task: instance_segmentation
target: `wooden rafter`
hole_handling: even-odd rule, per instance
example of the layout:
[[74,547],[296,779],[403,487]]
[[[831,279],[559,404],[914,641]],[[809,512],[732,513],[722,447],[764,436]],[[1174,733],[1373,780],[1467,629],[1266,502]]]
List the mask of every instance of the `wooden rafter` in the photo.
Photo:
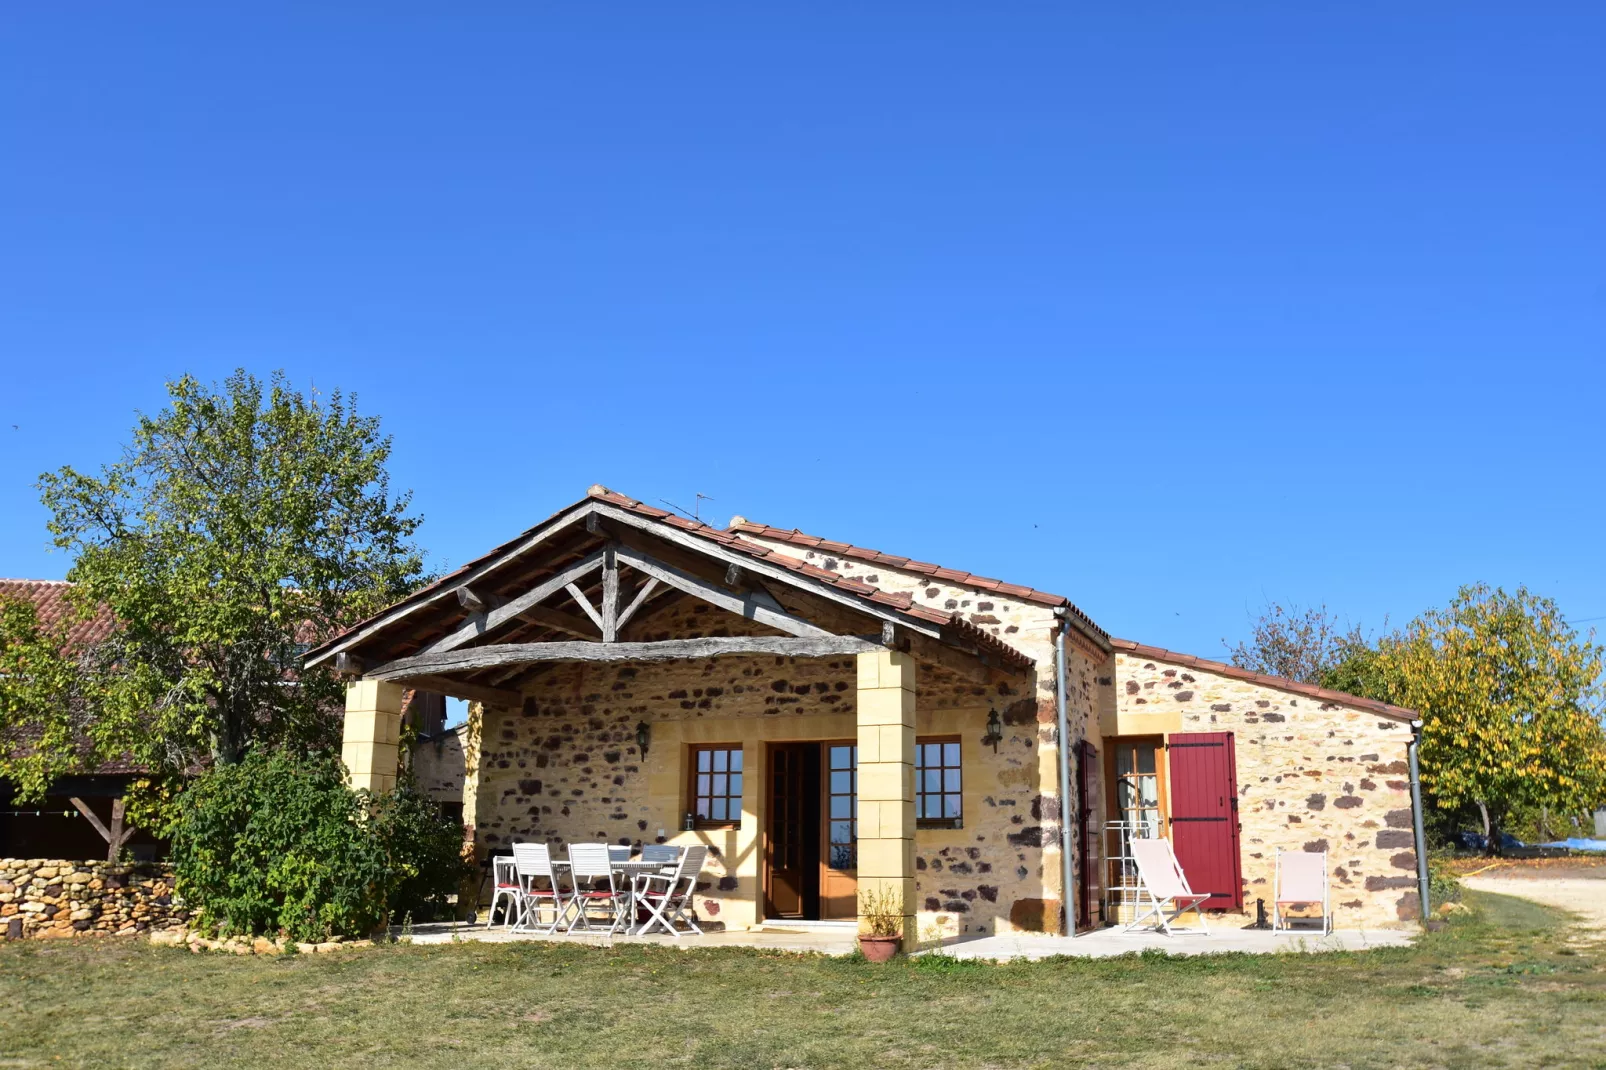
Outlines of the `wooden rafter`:
[[526,592],[510,600],[504,605],[474,619],[425,648],[425,653],[439,653],[454,650],[518,617],[526,610],[537,605],[546,598],[599,568],[604,554],[598,550]]
[[616,632],[623,629],[636,614],[641,607],[652,597],[655,590],[659,585],[659,581],[655,578],[649,576],[635,595],[633,599],[621,613],[615,623]]
[[833,633],[790,614],[766,605],[764,600],[749,594],[738,596],[718,586],[633,549],[622,547],[617,551],[618,559],[637,571],[742,617],[800,637],[825,637]]
[[440,675],[422,673],[401,677],[385,677],[392,682],[461,699],[480,702],[487,705],[516,708],[522,704],[523,696],[520,691],[459,681]]
[[565,589],[574,601],[598,629],[606,634],[603,617],[592,604],[582,589],[574,583],[568,583]]

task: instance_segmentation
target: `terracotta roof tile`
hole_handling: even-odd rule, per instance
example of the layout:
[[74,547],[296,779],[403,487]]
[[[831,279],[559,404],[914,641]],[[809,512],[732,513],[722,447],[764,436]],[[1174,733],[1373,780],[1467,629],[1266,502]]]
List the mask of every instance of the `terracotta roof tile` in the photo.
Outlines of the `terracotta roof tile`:
[[103,607],[93,616],[86,620],[77,619],[76,609],[67,597],[73,585],[66,581],[11,579],[0,579],[0,598],[13,598],[33,603],[40,626],[49,629],[64,623],[68,624],[67,641],[70,646],[79,646],[97,642],[109,636],[114,629],[115,621],[109,610]]
[[846,557],[868,561],[1006,595],[1037,604],[1064,608],[1091,632],[1102,639],[1108,639],[1108,634],[1065,597],[1027,587],[929,563],[887,555],[882,552],[838,542],[830,542],[794,529],[783,529],[739,519],[731,525],[730,531],[812,548],[832,547],[830,552]]
[[[730,531],[680,517],[678,527],[811,578],[822,580],[838,588],[921,619],[954,628],[982,647],[1011,663],[1023,668],[1033,664],[1033,660],[1000,638],[969,623],[958,615],[915,604],[911,594],[886,592],[874,586],[778,552],[773,549],[740,537]],[[588,493],[590,497],[642,514],[651,507],[602,487],[594,487]],[[819,545],[825,541],[788,532]],[[842,556],[852,556],[843,551]]]
[[1409,721],[1417,719],[1418,715],[1415,711],[1386,703],[1293,680],[1269,675],[1231,665],[1128,640],[1111,638],[1110,643],[1116,652],[1178,664],[1230,678],[1258,684],[1277,690],[1292,692],[1373,712],[1395,719]]

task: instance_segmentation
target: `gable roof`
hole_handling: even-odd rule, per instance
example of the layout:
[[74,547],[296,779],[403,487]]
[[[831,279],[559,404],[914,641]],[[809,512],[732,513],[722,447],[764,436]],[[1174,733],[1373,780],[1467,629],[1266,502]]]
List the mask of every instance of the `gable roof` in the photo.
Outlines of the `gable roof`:
[[1065,608],[1083,629],[1101,642],[1108,642],[1109,635],[1066,597],[972,573],[807,534],[795,529],[784,529],[734,516],[728,531],[779,541],[824,553],[855,559],[889,568],[919,573],[933,579],[993,592],[999,595],[1047,606]]
[[1276,690],[1291,692],[1368,711],[1399,720],[1414,721],[1418,716],[1416,711],[1382,702],[1286,678],[1261,673],[1228,664],[1122,639],[1111,639],[1115,652],[1186,666],[1229,678],[1257,684]]
[[1111,638],[1066,597],[1006,582],[813,535],[734,517],[728,530],[895,569],[919,573],[937,580],[973,587],[1043,605],[1062,607],[1115,652],[1154,658],[1281,690],[1305,695],[1407,721],[1417,719],[1417,712],[1390,704],[1289,679],[1246,670],[1231,665],[1128,640]]
[[732,533],[640,502],[600,485],[592,485],[584,498],[553,514],[541,523],[373,616],[307,652],[308,663],[323,660],[339,650],[354,646],[396,623],[426,603],[442,599],[458,587],[473,583],[492,569],[507,564],[577,520],[584,511],[594,512],[599,504],[647,521],[672,528],[752,559],[780,567],[802,580],[818,583],[886,619],[917,623],[928,629],[935,625],[956,638],[962,638],[1010,665],[1025,669],[1034,664],[1034,660],[998,637],[958,615],[916,603],[911,594],[889,592],[808,563]]

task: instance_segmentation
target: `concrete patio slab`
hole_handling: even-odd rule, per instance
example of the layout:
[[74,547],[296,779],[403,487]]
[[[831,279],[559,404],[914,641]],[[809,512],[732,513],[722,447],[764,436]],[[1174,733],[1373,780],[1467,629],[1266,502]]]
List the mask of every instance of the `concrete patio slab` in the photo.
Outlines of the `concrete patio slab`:
[[[1409,944],[1414,934],[1406,930],[1342,930],[1331,934],[1277,935],[1265,930],[1218,928],[1205,935],[1169,937],[1153,933],[1124,934],[1119,929],[1107,929],[1071,938],[1041,934],[1016,933],[955,939],[917,953],[940,953],[958,958],[1005,961],[1042,959],[1057,956],[1110,957],[1152,949],[1183,955],[1240,953],[1261,954],[1354,951]],[[684,936],[678,939],[659,933],[646,936],[611,935],[591,933],[557,934],[508,933],[505,929],[458,923],[415,925],[412,936],[414,944],[440,944],[467,940],[498,943],[540,941],[605,946],[644,944],[687,948],[750,948],[831,955],[849,955],[857,945],[852,927],[814,927],[790,929],[782,925]]]

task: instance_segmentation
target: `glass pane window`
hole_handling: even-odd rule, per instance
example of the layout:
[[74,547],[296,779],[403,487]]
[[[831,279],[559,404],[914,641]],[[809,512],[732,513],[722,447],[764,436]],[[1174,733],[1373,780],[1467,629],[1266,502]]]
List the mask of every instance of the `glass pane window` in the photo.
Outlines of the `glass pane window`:
[[1159,793],[1158,760],[1159,743],[1151,742],[1117,744],[1115,758],[1117,780],[1115,786],[1120,819],[1128,824],[1132,834],[1142,838],[1158,838],[1162,827]]
[[725,825],[738,823],[741,819],[743,782],[742,769],[742,749],[738,746],[716,745],[693,748],[690,807],[698,825]]
[[918,827],[937,828],[962,828],[962,777],[960,765],[960,743],[956,740],[918,740],[915,748],[916,766],[915,776],[916,792],[915,809]]
[[828,828],[827,867],[839,871],[856,871],[857,811],[856,783],[857,745],[832,745],[827,748],[829,772],[828,811],[830,816]]

